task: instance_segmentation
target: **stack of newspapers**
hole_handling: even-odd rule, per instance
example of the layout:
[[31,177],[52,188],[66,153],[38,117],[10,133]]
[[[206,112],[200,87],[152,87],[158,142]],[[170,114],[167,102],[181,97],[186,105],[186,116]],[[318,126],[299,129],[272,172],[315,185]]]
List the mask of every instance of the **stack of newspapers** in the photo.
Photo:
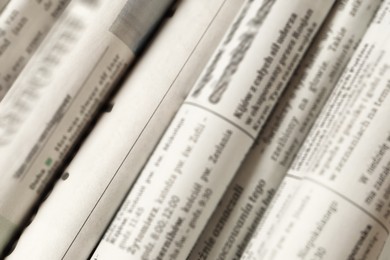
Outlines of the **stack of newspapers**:
[[215,260],[390,260],[390,243],[386,246],[390,230],[390,0],[0,0],[0,260],[83,260],[166,260],[204,259]]

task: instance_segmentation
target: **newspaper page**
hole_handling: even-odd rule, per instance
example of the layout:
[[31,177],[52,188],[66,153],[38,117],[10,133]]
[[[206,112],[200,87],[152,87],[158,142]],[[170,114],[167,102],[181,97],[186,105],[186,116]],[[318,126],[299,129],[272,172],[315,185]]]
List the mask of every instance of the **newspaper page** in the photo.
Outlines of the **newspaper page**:
[[292,73],[332,5],[334,1],[301,1],[247,1],[235,21],[189,95],[181,107],[152,155],[93,255],[91,259],[185,259],[193,246],[247,152],[252,144]]
[[0,167],[2,174],[2,180],[0,184],[0,225],[4,231],[0,240],[1,249],[10,236],[21,222],[53,176],[55,171],[92,118],[100,104],[139,49],[152,28],[171,4],[172,0],[134,1],[83,1],[73,1],[68,7],[66,14],[45,43],[17,80],[9,93],[0,104]]
[[[1,13],[0,18],[0,102],[4,96],[37,48],[43,40],[48,32],[71,0],[52,0],[49,2],[45,1],[27,0],[12,0]],[[5,6],[8,1],[3,1],[5,3],[0,3],[0,11],[2,8],[2,4]]]
[[290,166],[292,161],[331,92],[365,32],[382,0],[364,2],[357,7],[355,0],[337,2],[336,3],[313,43],[300,64],[299,68],[279,100],[267,123],[258,138],[258,143],[250,153],[244,162],[240,170],[236,175],[207,225],[188,259],[239,259],[279,185]]
[[64,259],[87,259],[93,249],[96,245],[145,162],[150,155],[163,132],[199,75],[228,26],[244,0],[221,0],[215,1],[199,0],[197,1],[184,1],[179,4],[173,16],[169,19],[135,67],[130,76],[112,102],[113,106],[111,112],[104,114],[79,151],[47,199],[43,202],[31,224],[25,229],[14,251],[7,259],[37,259],[41,260]]
[[389,127],[386,125],[390,103],[387,97],[389,90],[389,70],[390,66],[389,35],[385,33],[389,25],[389,13],[390,1],[385,1],[367,33],[320,115],[287,175],[275,204],[244,253],[244,259],[377,259],[388,235],[389,225],[388,221],[389,209],[388,193],[390,184],[388,179],[389,155],[387,151]]

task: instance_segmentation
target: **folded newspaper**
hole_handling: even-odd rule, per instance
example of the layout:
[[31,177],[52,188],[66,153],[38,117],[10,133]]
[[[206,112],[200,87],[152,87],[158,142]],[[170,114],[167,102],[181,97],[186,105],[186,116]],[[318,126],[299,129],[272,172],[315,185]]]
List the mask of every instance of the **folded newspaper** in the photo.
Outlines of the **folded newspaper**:
[[[2,181],[0,183],[0,224],[2,231],[0,238],[0,252],[17,231],[40,195],[44,194],[55,173],[81,136],[103,101],[109,94],[129,64],[139,52],[150,34],[172,4],[173,0],[131,1],[80,1],[72,1],[58,22],[50,32],[33,57],[13,84],[11,89],[0,103],[0,165]],[[5,11],[13,4],[11,0]]]
[[135,0],[106,1],[100,0],[0,0],[0,61],[0,137],[0,258],[9,260],[28,259],[44,260],[61,259],[211,259],[335,260],[342,259],[390,259],[389,248],[384,249],[390,230],[390,126],[387,119],[390,115],[390,0],[215,0],[211,1]]

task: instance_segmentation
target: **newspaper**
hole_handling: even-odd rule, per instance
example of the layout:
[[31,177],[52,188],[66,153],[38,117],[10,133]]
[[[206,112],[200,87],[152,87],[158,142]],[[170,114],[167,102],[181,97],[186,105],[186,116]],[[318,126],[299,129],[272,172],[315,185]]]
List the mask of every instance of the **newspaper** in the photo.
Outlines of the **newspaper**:
[[91,259],[185,259],[192,248],[223,193],[266,120],[288,80],[334,1],[301,1],[247,1],[199,79],[171,123],[104,236]]
[[[0,92],[0,102],[4,96],[37,48],[43,40],[48,32],[71,0],[51,0],[50,3],[32,0],[13,0],[9,3],[6,1],[0,3]],[[3,12],[1,12],[2,6],[7,5]]]
[[347,63],[352,55],[365,32],[375,13],[382,1],[367,1],[358,6],[354,0],[336,2],[336,3],[309,50],[301,62],[298,70],[278,102],[276,107],[258,138],[258,142],[244,162],[241,168],[225,193],[215,212],[197,242],[189,259],[240,259],[242,254],[256,227],[266,210],[297,152],[322,108]]
[[41,260],[64,259],[86,259],[99,241],[103,233],[141,168],[154,148],[166,126],[172,118],[218,43],[224,32],[243,1],[225,0],[182,1],[174,14],[167,22],[136,66],[113,101],[112,111],[104,115],[89,136],[74,159],[48,197],[42,204],[33,221],[24,231],[14,251],[7,259],[37,259]]
[[387,95],[389,91],[389,35],[385,33],[390,23],[389,13],[390,1],[385,1],[324,108],[310,133],[283,183],[270,212],[258,229],[246,250],[242,259],[377,259],[388,235],[389,224],[388,220],[389,210],[388,193],[390,185],[388,179],[389,156],[387,152],[389,128],[386,124],[390,104]]
[[2,230],[0,242],[0,252],[21,222],[53,176],[55,172],[91,119],[124,70],[144,43],[145,39],[167,9],[172,4],[172,0],[134,1],[88,1],[80,0],[71,3],[56,27],[21,74],[8,94],[0,104],[0,166],[2,177],[0,185],[0,226]]

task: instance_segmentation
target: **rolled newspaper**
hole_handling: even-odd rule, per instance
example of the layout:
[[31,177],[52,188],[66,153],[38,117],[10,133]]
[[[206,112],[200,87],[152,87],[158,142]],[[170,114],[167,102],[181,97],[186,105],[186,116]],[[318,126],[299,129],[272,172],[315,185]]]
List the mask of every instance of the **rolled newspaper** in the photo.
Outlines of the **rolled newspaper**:
[[377,259],[388,235],[389,199],[388,193],[390,184],[388,178],[386,178],[390,159],[387,152],[389,127],[385,120],[388,116],[390,102],[387,97],[390,79],[388,75],[390,60],[389,35],[385,33],[390,23],[389,14],[390,1],[385,1],[382,5],[371,25],[331,96],[313,127],[286,178],[275,202],[265,220],[259,227],[244,254],[243,259],[316,259]]
[[66,260],[87,259],[93,249],[99,241],[103,233],[145,162],[154,148],[160,137],[186,96],[214,50],[243,1],[231,0],[198,0],[181,2],[174,14],[166,23],[146,52],[139,61],[115,98],[112,102],[113,106],[110,112],[104,114],[87,138],[71,163],[48,197],[41,205],[31,224],[24,230],[14,250],[6,259],[36,259],[43,260],[62,259]]
[[135,1],[91,1],[79,0],[71,3],[58,24],[52,31],[45,42],[14,84],[12,89],[0,104],[0,169],[2,176],[0,187],[0,225],[1,229],[0,252],[45,188],[57,169],[94,115],[100,104],[105,98],[135,55],[143,45],[146,38],[173,1],[169,0]]
[[334,1],[311,1],[306,0],[278,1],[247,1],[244,5],[226,36],[206,67],[202,75],[181,107],[124,202],[93,255],[91,259],[185,259],[193,246],[247,152],[255,139],[298,63]]
[[[50,2],[26,0],[13,0],[9,2],[4,0],[0,5],[0,94],[0,102],[29,60],[68,4],[71,0],[51,0]],[[7,7],[1,13],[2,4]]]
[[258,138],[258,142],[244,162],[241,168],[225,193],[215,212],[212,216],[188,259],[240,259],[259,222],[263,216],[276,191],[324,104],[335,86],[340,76],[374,16],[382,0],[367,1],[358,6],[354,0],[337,1],[302,61],[296,73],[278,102],[267,123]]

